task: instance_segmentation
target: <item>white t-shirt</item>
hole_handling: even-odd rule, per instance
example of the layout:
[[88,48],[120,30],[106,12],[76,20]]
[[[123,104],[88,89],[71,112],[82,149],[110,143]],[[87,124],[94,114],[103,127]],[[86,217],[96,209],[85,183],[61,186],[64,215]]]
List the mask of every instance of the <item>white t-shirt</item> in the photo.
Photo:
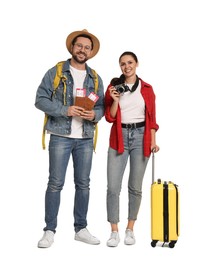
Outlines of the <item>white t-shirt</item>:
[[[121,123],[126,123],[124,124],[132,123],[136,123],[140,122],[145,121],[145,103],[143,98],[141,94],[141,84],[139,80],[139,84],[136,90],[133,92],[128,91],[123,94],[120,98],[119,105],[120,105],[121,113]],[[133,84],[127,84],[131,90]]]
[[[76,89],[81,89],[83,88],[83,84],[86,76],[86,70],[79,70],[71,66],[70,67],[70,71],[74,80],[73,91],[73,97],[75,100],[76,94]],[[83,121],[82,123],[83,119],[82,118],[74,116],[73,118],[72,116],[71,133],[68,137],[73,138],[82,138],[82,134],[83,128],[82,130]]]

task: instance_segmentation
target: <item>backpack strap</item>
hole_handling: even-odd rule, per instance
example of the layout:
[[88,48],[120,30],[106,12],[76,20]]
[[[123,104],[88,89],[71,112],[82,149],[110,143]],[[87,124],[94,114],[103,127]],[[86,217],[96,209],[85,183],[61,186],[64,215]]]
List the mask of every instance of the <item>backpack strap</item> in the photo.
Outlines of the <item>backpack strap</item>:
[[94,77],[93,80],[94,78],[94,88],[96,94],[98,90],[98,77],[97,72],[93,69],[91,69]]
[[57,66],[56,73],[53,84],[54,88],[53,96],[55,93],[57,88],[58,88],[60,81],[61,79],[64,85],[63,98],[63,103],[64,105],[68,104],[66,102],[66,89],[67,91],[66,81],[67,79],[65,75],[64,76],[62,72],[64,61],[60,61],[62,62],[58,62],[56,66],[56,68]]
[[42,147],[44,151],[46,147],[45,144],[45,136],[46,132],[45,127],[46,124],[48,119],[48,115],[45,113],[43,126],[42,137]]
[[57,69],[56,67],[56,74],[53,82],[54,88],[55,91],[58,86],[59,86],[60,80],[62,76],[62,70],[64,61],[60,61],[62,62],[58,62],[56,65]]

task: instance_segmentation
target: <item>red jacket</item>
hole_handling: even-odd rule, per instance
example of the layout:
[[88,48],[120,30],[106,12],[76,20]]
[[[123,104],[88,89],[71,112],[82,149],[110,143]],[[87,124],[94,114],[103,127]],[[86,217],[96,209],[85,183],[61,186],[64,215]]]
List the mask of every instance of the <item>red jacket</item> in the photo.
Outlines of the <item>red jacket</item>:
[[[141,94],[143,97],[145,104],[145,120],[144,145],[144,156],[149,157],[151,153],[151,129],[155,129],[157,131],[159,127],[157,123],[156,122],[155,99],[155,95],[152,86],[145,82],[139,78],[141,82]],[[118,153],[123,153],[124,151],[124,146],[122,133],[121,120],[121,113],[120,106],[118,106],[117,115],[116,113],[116,118],[111,117],[110,110],[111,104],[112,106],[113,100],[109,93],[109,89],[112,85],[109,85],[106,91],[105,96],[105,118],[109,123],[113,123],[112,128],[111,126],[110,138],[109,143],[110,147],[118,151]]]

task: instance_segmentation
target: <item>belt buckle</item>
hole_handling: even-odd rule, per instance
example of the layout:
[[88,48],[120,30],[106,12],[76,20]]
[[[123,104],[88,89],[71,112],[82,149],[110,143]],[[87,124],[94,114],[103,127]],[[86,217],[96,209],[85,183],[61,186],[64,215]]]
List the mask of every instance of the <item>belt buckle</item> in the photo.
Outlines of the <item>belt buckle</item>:
[[127,128],[131,129],[136,128],[136,123],[130,123],[132,124],[128,124],[127,127]]

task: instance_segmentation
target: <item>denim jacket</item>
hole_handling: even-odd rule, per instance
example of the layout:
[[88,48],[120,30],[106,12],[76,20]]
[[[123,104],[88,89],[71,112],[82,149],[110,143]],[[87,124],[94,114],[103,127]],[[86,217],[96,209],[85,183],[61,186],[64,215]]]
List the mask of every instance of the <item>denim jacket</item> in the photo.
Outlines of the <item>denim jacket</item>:
[[[64,105],[64,99],[63,92],[64,86],[61,80],[61,82],[53,95],[54,88],[53,83],[56,72],[56,66],[48,70],[45,74],[37,90],[36,94],[35,107],[39,109],[48,115],[48,120],[46,124],[45,129],[53,133],[60,135],[71,135],[71,127],[72,117],[67,115],[68,107],[74,105],[73,90],[73,78],[70,72],[70,59],[65,61],[63,68],[63,75],[67,77],[66,84],[67,87],[66,92],[66,105]],[[95,118],[92,122],[87,120],[83,120],[83,138],[93,138],[94,134],[95,125],[104,115],[104,89],[103,82],[100,76],[98,74],[98,89],[97,94],[99,98],[96,103],[94,107],[95,114]],[[92,92],[94,92],[94,86],[93,75],[90,67],[86,63],[86,77],[83,86],[86,90],[86,95],[88,95]]]

